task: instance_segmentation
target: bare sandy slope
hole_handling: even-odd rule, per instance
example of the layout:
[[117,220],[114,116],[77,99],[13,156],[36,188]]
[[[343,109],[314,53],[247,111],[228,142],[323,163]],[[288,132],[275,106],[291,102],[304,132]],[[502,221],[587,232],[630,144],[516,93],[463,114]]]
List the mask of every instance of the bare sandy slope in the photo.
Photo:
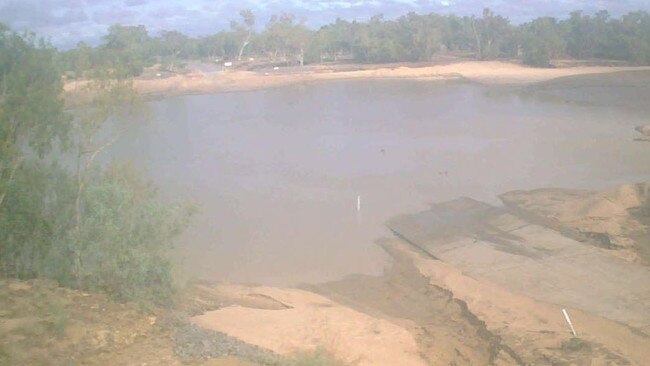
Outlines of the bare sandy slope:
[[553,189],[541,189],[530,191],[519,191],[509,192],[500,196],[505,205],[531,220],[553,228],[568,236],[584,242],[590,242],[597,246],[613,249],[610,253],[636,263],[646,264],[650,263],[650,246],[645,224],[648,219],[647,211],[650,204],[649,185],[645,183],[624,185],[601,192],[581,190]]
[[[559,363],[575,361],[576,355],[570,352],[587,344],[583,359],[597,360],[601,363],[630,363],[644,365],[650,360],[650,352],[645,345],[650,344],[650,268],[633,262],[620,253],[632,253],[632,246],[640,243],[634,236],[646,226],[635,218],[645,217],[643,210],[647,205],[647,184],[625,185],[601,192],[553,189],[512,192],[500,196],[509,207],[516,206],[517,210],[493,206],[467,198],[432,205],[430,209],[413,215],[404,215],[389,221],[388,225],[404,242],[395,242],[392,248],[410,256],[418,270],[435,285],[450,290],[456,298],[465,302],[469,310],[486,323],[489,330],[499,335],[524,361],[534,364],[553,359]],[[562,308],[569,309],[581,341],[573,340],[562,314]]]
[[221,285],[216,290],[231,294],[241,291],[243,297],[271,298],[286,305],[285,309],[274,309],[235,305],[229,306],[194,317],[193,321],[200,326],[222,332],[247,342],[273,351],[282,355],[322,347],[340,359],[358,365],[423,365],[427,364],[417,355],[417,346],[413,337],[407,330],[385,320],[375,318],[336,303],[322,296],[302,290],[265,287],[248,287]]
[[[571,350],[567,345],[571,338],[570,331],[562,315],[560,306],[535,300],[528,297],[516,295],[495,284],[483,281],[478,281],[464,274],[459,270],[441,261],[431,259],[415,252],[403,243],[396,243],[395,248],[410,256],[414,264],[422,274],[429,278],[432,284],[453,291],[455,297],[465,302],[470,310],[486,323],[488,328],[500,335],[512,348],[528,362],[550,361],[547,352],[564,348]],[[594,364],[608,364],[629,361],[639,365],[645,365],[650,359],[649,338],[621,324],[578,310],[568,308],[569,313],[581,339],[590,342],[588,359]]]
[[[424,255],[405,242],[395,238],[382,244],[398,265],[381,277],[359,276],[328,284],[310,286],[324,296],[302,290],[228,285],[210,286],[212,292],[246,305],[231,305],[194,317],[195,324],[233,336],[244,341],[285,355],[321,346],[338,358],[356,365],[468,365],[491,364],[504,365],[543,364],[605,365],[616,364],[645,365],[650,358],[649,337],[625,325],[572,307],[566,307],[577,329],[579,338],[573,338],[562,314],[561,306],[514,293],[504,287],[489,281],[477,280],[451,265]],[[417,276],[421,276],[428,285],[421,284]]]
[[[637,210],[647,207],[647,184],[633,184],[602,191],[546,190],[508,193],[502,196],[504,202],[517,203],[521,210],[515,211],[465,198],[433,205],[427,211],[395,218],[386,224],[399,237],[378,242],[394,260],[381,276],[349,276],[339,281],[306,286],[306,290],[237,286],[203,286],[199,289],[224,300],[226,306],[192,319],[198,325],[225,333],[251,344],[283,354],[322,346],[339,358],[359,365],[418,364],[441,365],[539,365],[607,365],[618,364],[647,365],[650,360],[650,268],[621,258],[616,252],[626,252],[622,239],[638,242],[632,235],[643,223],[627,224]],[[615,246],[607,249],[591,242],[601,240],[593,232],[609,235]],[[568,309],[578,336],[573,336],[561,310]],[[579,231],[584,237],[565,233],[565,226]],[[537,221],[531,212],[542,218]]]
[[[420,67],[384,67],[380,65],[366,70],[342,71],[321,68],[311,72],[301,73],[283,73],[281,69],[272,73],[260,73],[244,71],[233,71],[221,73],[195,73],[162,79],[135,80],[135,88],[145,95],[171,95],[249,90],[277,87],[290,84],[324,80],[369,79],[404,79],[427,80],[445,80],[466,79],[476,82],[494,84],[518,84],[539,82],[566,76],[605,73],[634,70],[650,70],[650,67],[625,67],[585,66],[549,69],[532,68],[513,63],[492,61],[488,62],[475,61]],[[84,81],[66,83],[65,88],[68,98],[80,98],[84,96]]]

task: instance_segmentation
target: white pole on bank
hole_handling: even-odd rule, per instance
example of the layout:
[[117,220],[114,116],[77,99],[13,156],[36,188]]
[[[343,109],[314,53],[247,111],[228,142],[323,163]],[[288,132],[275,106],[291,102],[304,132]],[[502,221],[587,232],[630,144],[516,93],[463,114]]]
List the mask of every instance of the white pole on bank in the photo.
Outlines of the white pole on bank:
[[359,194],[357,197],[357,211],[360,211],[361,209],[361,198]]
[[571,321],[567,311],[565,310],[567,309],[562,309],[562,311],[567,322],[570,327],[574,337],[577,337],[577,335],[573,325]]

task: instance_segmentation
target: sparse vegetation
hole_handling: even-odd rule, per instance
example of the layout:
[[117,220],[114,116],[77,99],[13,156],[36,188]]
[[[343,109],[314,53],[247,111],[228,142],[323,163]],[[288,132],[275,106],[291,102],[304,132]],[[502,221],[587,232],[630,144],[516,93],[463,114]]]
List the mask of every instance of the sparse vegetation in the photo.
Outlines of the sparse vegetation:
[[49,321],[51,328],[54,332],[55,336],[59,339],[63,338],[65,336],[65,332],[70,322],[70,315],[69,311],[65,309],[64,305],[54,302],[48,304],[48,313],[51,314]]
[[585,351],[587,352],[591,350],[591,344],[580,338],[574,337],[569,340],[562,342],[561,348],[565,351],[578,352]]
[[323,347],[317,347],[315,350],[307,352],[298,352],[292,356],[290,360],[286,366],[344,366],[349,365],[335,357]]

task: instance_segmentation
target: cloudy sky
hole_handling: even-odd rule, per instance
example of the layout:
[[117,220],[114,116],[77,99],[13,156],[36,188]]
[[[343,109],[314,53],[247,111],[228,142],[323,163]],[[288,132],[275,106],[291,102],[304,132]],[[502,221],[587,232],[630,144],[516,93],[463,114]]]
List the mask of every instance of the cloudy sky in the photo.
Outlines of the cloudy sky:
[[227,28],[231,19],[236,18],[239,10],[250,8],[258,15],[258,25],[263,26],[271,14],[289,12],[305,18],[310,26],[317,27],[339,17],[350,20],[367,20],[370,16],[382,13],[389,19],[411,11],[420,13],[437,12],[463,15],[480,14],[483,7],[489,7],[497,13],[508,16],[515,24],[535,17],[545,15],[562,17],[572,10],[581,10],[592,13],[603,8],[615,16],[633,10],[650,10],[650,0],[147,0],[0,0],[0,21],[18,30],[30,29],[48,38],[59,47],[69,47],[82,40],[94,43],[105,33],[108,26],[117,23],[136,25],[143,24],[153,35],[163,29],[175,29],[191,35],[211,34]]

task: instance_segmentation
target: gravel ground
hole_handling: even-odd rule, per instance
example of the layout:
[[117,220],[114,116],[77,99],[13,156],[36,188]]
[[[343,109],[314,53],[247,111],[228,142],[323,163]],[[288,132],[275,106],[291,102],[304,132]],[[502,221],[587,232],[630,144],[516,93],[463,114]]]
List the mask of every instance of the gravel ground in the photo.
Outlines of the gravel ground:
[[246,343],[222,333],[204,329],[190,323],[186,323],[185,325],[179,326],[173,336],[176,354],[182,359],[189,360],[216,358],[230,356],[248,360],[257,364],[264,365],[280,365],[284,364],[284,359],[278,355],[270,351]]

